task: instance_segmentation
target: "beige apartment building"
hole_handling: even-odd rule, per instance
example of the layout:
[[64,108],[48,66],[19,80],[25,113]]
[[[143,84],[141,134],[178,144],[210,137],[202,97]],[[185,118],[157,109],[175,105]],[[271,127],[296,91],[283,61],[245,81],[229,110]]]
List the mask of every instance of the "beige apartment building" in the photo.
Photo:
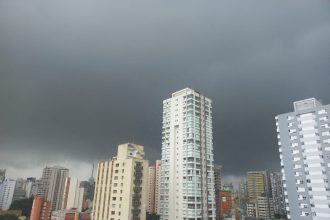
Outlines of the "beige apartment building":
[[150,214],[155,214],[159,215],[160,197],[160,176],[161,160],[156,160],[156,161],[155,165],[149,166],[148,181],[148,199],[147,206],[148,204],[147,211]]
[[102,161],[98,163],[98,167],[95,191],[93,209],[93,220],[146,220],[147,198],[148,161],[143,159],[144,157],[144,148],[143,146],[130,143],[126,143],[118,146],[118,152],[116,157],[108,161]]

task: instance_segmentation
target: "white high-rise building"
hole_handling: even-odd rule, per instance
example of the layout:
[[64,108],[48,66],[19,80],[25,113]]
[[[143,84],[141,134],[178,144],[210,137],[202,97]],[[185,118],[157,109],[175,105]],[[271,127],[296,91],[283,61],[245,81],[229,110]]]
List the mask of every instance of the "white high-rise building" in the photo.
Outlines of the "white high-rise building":
[[172,220],[176,219],[183,220],[216,220],[216,211],[214,181],[214,177],[212,127],[212,101],[200,93],[189,88],[172,93],[172,97],[163,101],[162,152],[160,198],[160,220]]
[[82,211],[84,196],[84,188],[80,187],[80,181],[76,178],[67,177],[65,181],[65,185],[63,194],[62,209],[75,209],[79,211]]
[[286,206],[289,219],[298,220],[330,220],[330,122],[329,118],[330,114],[330,105],[322,105],[316,98],[311,98],[305,100],[294,102],[294,112],[283,114],[276,116],[276,123],[278,135],[278,142],[282,169],[284,190]]
[[0,185],[0,210],[8,210],[13,200],[13,197],[15,189],[16,181],[11,179],[5,179]]

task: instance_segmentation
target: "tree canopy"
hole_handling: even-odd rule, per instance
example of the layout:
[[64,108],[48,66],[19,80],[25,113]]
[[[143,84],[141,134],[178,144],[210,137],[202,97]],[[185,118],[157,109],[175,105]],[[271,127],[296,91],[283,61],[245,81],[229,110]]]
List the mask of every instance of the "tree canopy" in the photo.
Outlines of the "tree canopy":
[[30,199],[25,199],[17,200],[12,203],[10,207],[10,210],[22,210],[22,215],[25,216],[30,216],[31,211],[33,202],[33,198],[28,198]]

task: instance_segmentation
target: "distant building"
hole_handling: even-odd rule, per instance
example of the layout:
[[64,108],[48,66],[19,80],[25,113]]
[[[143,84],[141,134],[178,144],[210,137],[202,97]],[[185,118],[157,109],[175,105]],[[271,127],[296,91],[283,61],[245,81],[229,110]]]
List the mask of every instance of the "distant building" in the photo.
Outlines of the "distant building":
[[230,191],[233,192],[234,191],[234,187],[232,183],[223,183],[221,186],[222,190],[226,191]]
[[93,201],[94,197],[95,183],[95,181],[92,174],[88,181],[84,181],[80,182],[80,187],[84,189],[84,195],[83,206],[83,210],[90,209],[92,208]]
[[256,218],[258,216],[257,209],[257,202],[255,201],[253,202],[248,202],[247,205],[246,215],[247,217]]
[[221,193],[221,168],[223,168],[219,165],[214,165],[214,186],[215,192],[216,210],[216,218],[217,220],[221,219],[221,200],[222,202]]
[[[270,179],[270,175],[268,171],[252,171],[247,173],[247,217],[254,217],[258,218],[258,216],[274,216],[273,202],[272,195],[271,184]],[[263,203],[267,202],[267,204]]]
[[3,215],[14,215],[18,217],[20,217],[22,214],[22,210],[0,210],[0,216]]
[[294,102],[294,111],[289,113],[282,114],[275,117],[278,135],[278,141],[284,185],[284,189],[288,218],[292,219],[307,220],[329,220],[330,218],[330,120],[330,105],[324,105],[315,98],[312,98]]
[[38,197],[35,197],[33,203],[31,213],[30,220],[49,220],[51,212],[51,204],[48,200],[47,202],[43,197],[36,196]]
[[159,196],[159,192],[160,188],[159,187],[160,173],[160,169],[161,161],[159,160],[157,160],[155,165],[149,166],[148,179],[148,203],[147,201],[148,206],[147,211],[149,214],[155,214],[159,215],[159,200],[160,200]]
[[33,177],[30,177],[26,179],[25,191],[26,193],[25,197],[27,198],[31,198],[33,195],[33,197],[37,195],[38,183],[41,182],[35,179],[37,178]]
[[71,210],[61,210],[53,211],[51,215],[51,220],[91,220],[91,212],[89,211],[81,212],[77,210],[73,209],[69,209]]
[[205,96],[199,92],[189,88],[185,88],[172,94],[171,97],[163,101],[162,130],[162,156],[160,198],[160,220],[191,219],[202,219],[215,220],[216,216],[216,209],[214,183],[213,136],[212,135],[212,100]]
[[222,218],[227,218],[231,217],[232,201],[232,191],[228,190],[223,190],[220,192],[222,201],[221,202],[221,212]]
[[5,179],[6,169],[0,169],[0,183],[2,183]]
[[94,196],[95,187],[94,170],[94,163],[93,163],[91,175],[88,181],[81,181],[80,183],[80,187],[83,188],[84,188],[84,195],[83,206],[83,210],[92,209],[93,202]]
[[247,194],[247,184],[245,179],[242,179],[239,184],[238,193],[239,206],[241,210],[242,214],[243,215],[245,216],[246,214],[248,197]]
[[80,187],[80,183],[78,179],[77,178],[67,177],[65,181],[65,185],[63,194],[62,209],[66,209],[67,210],[71,209],[75,209],[80,212],[82,211],[84,198],[84,188]]
[[13,200],[13,197],[15,189],[16,181],[11,179],[5,179],[0,185],[0,210],[8,210]]
[[279,172],[275,172],[270,174],[271,180],[272,195],[274,207],[274,213],[283,216],[287,215],[286,214],[285,197],[284,194],[283,181],[282,179],[283,175]]
[[155,194],[155,182],[156,170],[155,165],[150,165],[148,169],[148,200],[147,205],[148,205],[147,209],[147,213],[149,214],[153,214],[154,212]]
[[155,198],[154,213],[157,215],[161,214],[160,213],[160,181],[161,165],[161,160],[156,160],[155,169],[156,167],[155,180]]
[[61,209],[62,205],[63,196],[65,181],[66,177],[68,177],[69,170],[66,168],[65,168],[57,166],[52,167],[44,167],[42,177],[40,183],[38,187],[38,191],[37,195],[43,197],[46,201],[50,201],[52,206],[52,211]]
[[273,219],[274,217],[274,211],[273,202],[272,198],[265,194],[258,197],[257,200],[256,205],[257,203],[256,212],[256,217],[262,219]]
[[16,181],[14,193],[13,197],[13,201],[20,200],[26,198],[26,187],[27,181],[21,178],[18,178]]
[[118,152],[116,157],[108,161],[102,161],[98,163],[96,183],[96,187],[93,206],[93,220],[117,219],[124,220],[146,219],[147,201],[147,189],[148,167],[148,161],[143,159],[144,157],[144,150],[143,146],[130,143],[118,145]]
[[248,198],[248,202],[255,202],[258,197],[262,194],[264,193],[271,194],[270,185],[270,179],[268,171],[252,171],[247,173],[247,188]]

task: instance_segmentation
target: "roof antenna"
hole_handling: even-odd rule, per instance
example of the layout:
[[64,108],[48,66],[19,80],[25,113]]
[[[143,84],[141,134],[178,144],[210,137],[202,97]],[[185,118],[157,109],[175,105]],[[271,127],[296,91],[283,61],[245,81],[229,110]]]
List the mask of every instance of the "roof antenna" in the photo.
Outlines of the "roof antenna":
[[92,162],[92,171],[90,179],[94,179],[94,176],[93,178],[94,174],[94,162]]

